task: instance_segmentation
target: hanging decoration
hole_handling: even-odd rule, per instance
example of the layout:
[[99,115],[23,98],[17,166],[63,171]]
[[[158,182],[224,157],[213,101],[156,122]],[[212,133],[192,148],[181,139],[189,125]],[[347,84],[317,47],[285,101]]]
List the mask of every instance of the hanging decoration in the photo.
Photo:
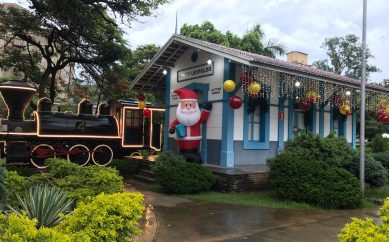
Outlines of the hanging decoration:
[[226,80],[223,85],[224,90],[229,93],[235,90],[236,86],[236,83],[232,80]]
[[303,111],[305,112],[310,110],[312,106],[311,102],[309,101],[311,100],[304,98],[306,99],[300,99],[298,102],[298,108]]
[[339,95],[334,95],[333,98],[333,105],[335,108],[339,108],[343,105],[344,101],[344,99]]
[[258,95],[259,91],[260,93],[261,88],[260,84],[257,82],[253,82],[249,84],[248,89],[249,94],[253,96]]
[[389,106],[385,100],[381,100],[379,104],[377,113],[376,114],[379,122],[385,124],[385,123],[389,122]]
[[314,91],[309,91],[307,97],[312,104],[316,104],[320,98],[320,96]]
[[144,109],[143,111],[143,115],[146,117],[150,117],[151,115],[151,110],[149,109]]
[[145,96],[143,94],[139,94],[138,97],[138,107],[141,111],[142,110],[146,107]]
[[351,115],[352,114],[350,106],[350,102],[348,101],[344,101],[344,103],[342,105],[339,109],[339,111],[342,115],[347,116]]
[[239,96],[232,96],[228,99],[230,100],[228,101],[231,108],[234,109],[239,109],[242,105],[243,101],[242,100]]

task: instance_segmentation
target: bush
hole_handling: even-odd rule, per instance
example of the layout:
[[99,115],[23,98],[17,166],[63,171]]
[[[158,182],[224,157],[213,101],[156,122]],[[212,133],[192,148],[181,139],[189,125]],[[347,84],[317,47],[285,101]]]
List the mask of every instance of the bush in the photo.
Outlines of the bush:
[[326,164],[317,160],[308,159],[304,156],[293,154],[286,152],[268,161],[270,170],[269,177],[274,184],[277,192],[282,198],[299,202],[303,202],[325,208],[355,208],[361,206],[362,195],[359,189],[359,182],[353,175],[343,169]]
[[382,165],[387,169],[389,169],[389,151],[385,151],[383,152],[373,153],[372,155],[375,160],[381,162]]
[[[387,172],[380,162],[376,161],[370,154],[366,154],[365,159],[365,181],[369,186],[374,187],[379,187],[384,186],[387,180]],[[352,163],[348,166],[344,168],[348,170],[349,171],[354,175],[359,178],[359,174],[360,160],[359,154],[355,154]]]
[[17,197],[18,196],[23,196],[25,192],[29,186],[29,180],[25,177],[21,176],[15,171],[8,171],[6,174],[5,184],[6,188],[9,192],[9,196],[6,203],[11,206],[14,206],[19,204]]
[[30,187],[29,192],[23,197],[17,196],[21,209],[17,208],[9,207],[12,211],[18,214],[23,214],[22,210],[23,211],[27,212],[28,217],[32,219],[37,219],[37,227],[39,228],[43,226],[46,227],[52,227],[58,224],[62,219],[59,215],[69,213],[74,200],[68,198],[60,189],[52,187],[48,187],[47,185],[39,185],[37,186]]
[[105,194],[100,194],[87,204],[81,202],[74,211],[73,213],[65,216],[63,221],[58,225],[58,229],[66,234],[79,233],[85,235],[91,239],[91,241],[133,241],[128,234],[135,235],[141,233],[137,226],[137,225],[145,208],[143,204],[143,196],[139,193],[118,193],[109,195]]
[[119,175],[117,170],[113,168],[94,166],[81,167],[66,160],[55,159],[51,159],[47,162],[49,171],[45,174],[35,175],[29,178],[32,184],[51,184],[62,189],[72,198],[77,202],[82,201],[87,201],[89,196],[95,196],[101,193],[105,193],[109,194],[123,191],[123,178]]
[[76,233],[66,234],[61,232],[54,228],[47,228],[43,227],[39,229],[36,228],[37,220],[28,218],[26,214],[19,214],[11,213],[10,215],[6,216],[0,212],[0,241],[29,241],[50,242],[54,242],[58,241],[65,242],[87,242],[92,241],[85,235],[81,235]]
[[370,147],[372,148],[373,152],[380,152],[389,151],[389,139],[385,138],[382,137],[382,134],[377,134],[372,140]]
[[124,177],[124,178],[128,178],[133,175],[137,173],[140,169],[140,165],[141,165],[139,160],[135,159],[124,160],[120,159],[113,159],[111,163],[111,166],[119,171],[120,175]]
[[156,176],[157,180],[166,191],[170,193],[182,194],[197,193],[203,191],[209,191],[215,182],[215,178],[211,171],[207,168],[201,165],[193,163],[186,162],[183,156],[178,156],[171,152],[163,152],[158,155],[157,161],[153,167],[153,170]]
[[389,241],[389,198],[387,198],[383,206],[380,210],[380,217],[383,222],[382,224],[378,226],[374,223],[373,219],[369,218],[363,220],[356,218],[352,218],[352,222],[346,225],[342,230],[338,237],[341,242],[367,241]]
[[294,140],[287,142],[285,147],[285,151],[288,152],[304,156],[308,159],[321,161],[326,163],[340,167],[347,165],[352,162],[353,155],[353,151],[351,147],[347,144],[347,140],[343,137],[337,137],[333,134],[331,134],[327,137],[323,138],[316,134],[310,133],[302,133],[295,137]]

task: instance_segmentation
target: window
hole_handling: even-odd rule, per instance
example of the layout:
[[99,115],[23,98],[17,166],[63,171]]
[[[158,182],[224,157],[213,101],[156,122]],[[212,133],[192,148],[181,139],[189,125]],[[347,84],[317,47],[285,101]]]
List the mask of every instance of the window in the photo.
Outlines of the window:
[[243,136],[244,140],[244,149],[269,149],[269,97],[263,97],[254,99],[249,97],[245,96],[244,117],[244,132]]
[[142,123],[143,115],[140,110],[128,110],[126,113],[126,119],[125,123],[126,127],[134,128],[138,128],[141,127]]

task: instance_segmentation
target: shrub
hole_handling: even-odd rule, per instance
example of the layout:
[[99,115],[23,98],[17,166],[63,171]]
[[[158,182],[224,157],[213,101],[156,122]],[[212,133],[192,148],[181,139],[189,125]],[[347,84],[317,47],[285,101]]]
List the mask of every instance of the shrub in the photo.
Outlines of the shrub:
[[385,151],[383,152],[373,153],[372,155],[375,160],[381,162],[382,165],[387,169],[389,169],[389,151]]
[[140,169],[140,165],[141,165],[139,160],[135,159],[124,160],[120,159],[113,159],[111,163],[111,166],[119,171],[120,175],[124,177],[124,178],[128,178],[133,175],[137,173]]
[[91,241],[133,241],[128,234],[135,235],[141,233],[137,226],[137,225],[145,208],[143,204],[143,196],[139,193],[118,193],[109,195],[105,194],[100,194],[87,204],[81,202],[74,211],[73,213],[65,216],[63,221],[58,226],[59,230],[67,234],[78,233],[85,235],[91,239]]
[[389,151],[389,139],[385,138],[383,138],[382,134],[377,134],[372,140],[370,147],[372,148],[373,152],[380,152]]
[[11,206],[15,206],[15,205],[19,204],[17,197],[18,196],[23,196],[25,192],[29,186],[29,182],[27,178],[19,175],[16,171],[8,171],[6,174],[5,185],[7,189],[9,192],[9,196],[6,203]]
[[[379,187],[384,186],[387,180],[387,172],[380,162],[376,161],[370,154],[366,154],[365,161],[365,182],[372,187]],[[359,174],[360,160],[359,154],[355,153],[352,163],[348,166],[344,168],[348,170],[349,171],[354,175],[359,178]]]
[[36,228],[37,220],[35,219],[31,219],[25,214],[19,214],[11,213],[10,215],[6,216],[0,212],[0,241],[29,241],[50,242],[54,242],[58,241],[65,242],[87,242],[92,241],[85,235],[81,235],[77,233],[67,234],[61,232],[54,228],[47,228],[43,227],[38,229]]
[[18,199],[21,206],[21,210],[17,207],[14,208],[10,207],[12,211],[18,214],[22,214],[22,211],[26,211],[29,218],[33,219],[33,218],[37,219],[38,225],[37,223],[38,228],[43,227],[52,227],[59,223],[62,219],[61,220],[60,214],[65,214],[69,213],[73,202],[73,200],[68,198],[60,189],[52,187],[48,187],[47,185],[40,185],[36,186],[30,187],[29,191],[24,198],[17,196]]
[[337,137],[333,134],[331,134],[327,137],[323,138],[316,134],[310,133],[302,133],[295,137],[294,140],[287,142],[285,149],[286,152],[288,152],[304,156],[308,159],[321,161],[326,163],[340,167],[344,166],[352,162],[353,155],[353,151],[351,147],[347,144],[347,140],[343,137]]
[[359,189],[359,182],[353,175],[343,169],[326,164],[317,160],[306,159],[306,157],[286,152],[268,161],[270,171],[269,176],[275,186],[276,191],[282,198],[299,202],[303,202],[319,206],[325,208],[355,208],[361,205],[362,195]]
[[363,220],[356,218],[352,218],[352,222],[346,225],[341,231],[338,237],[341,242],[368,241],[389,241],[389,198],[387,198],[383,206],[380,210],[380,217],[383,222],[382,224],[378,226],[374,223],[373,219],[369,218]]
[[170,193],[183,194],[193,193],[197,193],[203,191],[209,191],[211,187],[215,182],[215,178],[211,171],[207,168],[198,164],[186,162],[184,157],[176,155],[171,152],[163,152],[158,156],[157,161],[153,167],[153,170],[156,176],[157,180],[166,191]]
[[101,193],[105,193],[109,194],[123,191],[123,179],[119,175],[117,170],[113,168],[93,166],[81,167],[65,160],[55,159],[51,159],[48,163],[49,172],[39,175],[35,175],[29,178],[31,182],[35,184],[38,183],[51,184],[62,189],[72,198],[77,202],[87,200],[89,196],[95,196]]

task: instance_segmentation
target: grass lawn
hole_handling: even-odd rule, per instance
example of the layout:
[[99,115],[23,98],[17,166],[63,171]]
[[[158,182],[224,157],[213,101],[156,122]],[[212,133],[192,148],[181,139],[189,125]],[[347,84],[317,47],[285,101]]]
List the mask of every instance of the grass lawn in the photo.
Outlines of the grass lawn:
[[312,210],[320,209],[320,208],[304,203],[299,203],[291,201],[284,201],[280,199],[276,196],[275,192],[271,191],[258,191],[254,192],[239,192],[229,193],[211,192],[189,195],[183,195],[183,197],[196,200],[216,202],[233,204],[242,205],[250,205],[262,207],[279,208],[297,209]]

